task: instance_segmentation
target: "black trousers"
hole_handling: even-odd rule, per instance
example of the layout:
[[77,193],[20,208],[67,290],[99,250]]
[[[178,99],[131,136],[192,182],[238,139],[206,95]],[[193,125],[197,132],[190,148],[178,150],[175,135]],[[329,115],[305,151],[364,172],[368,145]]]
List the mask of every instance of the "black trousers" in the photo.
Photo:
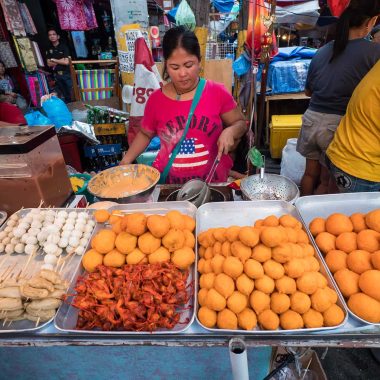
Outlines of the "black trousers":
[[65,73],[61,74],[55,74],[55,91],[57,91],[58,92],[60,96],[64,98],[65,103],[68,103],[72,101],[72,82],[70,73]]

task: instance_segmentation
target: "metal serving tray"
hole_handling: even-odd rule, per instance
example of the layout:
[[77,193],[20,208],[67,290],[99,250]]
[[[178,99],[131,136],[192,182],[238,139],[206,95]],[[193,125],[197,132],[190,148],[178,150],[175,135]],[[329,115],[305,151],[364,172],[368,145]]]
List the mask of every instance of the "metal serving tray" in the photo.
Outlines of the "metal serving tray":
[[[6,277],[9,278],[13,276],[17,276],[24,267],[29,259],[29,255],[13,253],[12,255],[6,254],[0,255],[0,276],[6,272]],[[16,333],[39,330],[48,325],[54,318],[51,318],[49,321],[41,323],[37,325],[35,322],[27,320],[22,320],[3,323],[4,321],[0,319],[0,333]],[[66,262],[61,273],[61,277],[70,283],[72,279],[72,277],[81,261],[81,256],[74,254]],[[39,252],[28,265],[25,274],[27,277],[31,277],[39,271],[44,261],[44,256],[40,248]],[[33,209],[29,208],[20,210],[15,213],[21,218],[27,214]],[[74,211],[78,212],[85,211],[81,209],[58,208],[53,210],[57,211],[64,210],[68,212]],[[6,222],[0,229],[0,232],[6,228]],[[90,214],[92,214],[93,210],[86,210]],[[66,257],[66,253],[64,250],[62,257]],[[50,210],[42,208],[39,210]]]
[[[289,214],[302,221],[295,207],[289,203],[284,201],[253,201],[247,202],[241,201],[239,202],[222,202],[214,204],[210,203],[203,205],[198,209],[197,216],[197,234],[210,228],[221,227],[227,227],[233,225],[244,226],[253,225],[256,220],[264,218],[270,215],[274,215],[278,217],[284,214]],[[324,332],[332,330],[338,330],[335,332],[340,332],[347,321],[348,316],[346,306],[340,293],[326,268],[324,263],[318,254],[316,257],[320,263],[321,273],[327,278],[329,286],[337,292],[338,296],[338,300],[337,304],[345,311],[345,319],[340,325],[332,327],[310,328],[287,330],[263,330],[258,327],[253,330],[232,330],[212,328],[208,328],[203,325],[196,316],[198,323],[204,328],[210,331],[216,332],[223,332],[251,334],[271,334],[275,333],[284,334],[288,334],[306,332]],[[196,278],[196,295],[198,292],[198,275]],[[350,328],[353,326],[346,326]]]
[[[295,205],[305,225],[308,226],[313,219],[317,217],[326,218],[333,213],[341,213],[349,216],[354,213],[358,212],[362,213],[366,213],[372,210],[380,207],[380,193],[372,192],[364,193],[349,193],[325,195],[309,196],[299,198]],[[349,309],[347,304],[343,297],[344,303],[351,316],[363,323],[370,325],[380,326],[380,323],[373,323],[366,321],[355,314]],[[307,229],[308,233],[320,255],[324,263],[324,258],[308,228]],[[339,289],[330,271],[326,264],[326,268],[337,287]]]
[[0,211],[0,226],[4,223],[7,218],[7,213],[4,211]]
[[[94,334],[103,335],[141,335],[178,334],[184,332],[193,323],[195,316],[195,291],[188,303],[184,306],[184,311],[181,316],[181,321],[188,319],[187,324],[177,324],[172,330],[162,329],[153,332],[145,331],[133,332],[135,331],[112,331],[90,330],[80,330],[76,329],[76,325],[79,311],[75,307],[71,306],[72,297],[68,297],[67,301],[61,305],[55,318],[55,327],[59,330],[69,332]],[[109,211],[116,210],[122,210],[125,214],[139,212],[146,214],[164,214],[171,210],[177,210],[184,214],[190,215],[195,218],[197,209],[194,205],[186,201],[184,202],[146,203],[136,204],[121,204],[110,208]],[[80,265],[77,269],[70,286],[68,294],[75,294],[74,288],[78,277],[84,273],[84,268]],[[194,283],[196,272],[196,266],[194,263],[190,268],[189,283]],[[102,224],[95,228],[95,233],[100,229],[105,227]],[[195,262],[197,262],[197,256]]]

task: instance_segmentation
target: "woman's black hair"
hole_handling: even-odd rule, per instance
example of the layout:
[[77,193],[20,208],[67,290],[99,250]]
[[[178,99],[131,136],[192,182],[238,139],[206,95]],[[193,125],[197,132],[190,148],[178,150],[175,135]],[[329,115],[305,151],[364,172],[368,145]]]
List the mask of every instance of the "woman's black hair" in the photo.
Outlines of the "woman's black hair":
[[[183,26],[177,26],[168,30],[165,34],[163,38],[162,46],[163,52],[163,56],[165,61],[171,56],[174,50],[180,47],[184,49],[188,53],[197,57],[200,62],[201,59],[200,46],[197,38],[194,32],[187,28]],[[169,76],[168,75],[166,69],[166,64],[165,62],[163,71],[163,79],[167,80]]]
[[329,62],[331,62],[341,54],[346,48],[349,38],[349,32],[350,28],[362,26],[366,21],[380,14],[380,0],[353,0],[348,6],[341,15],[337,23],[336,31],[336,35],[333,47],[333,54]]

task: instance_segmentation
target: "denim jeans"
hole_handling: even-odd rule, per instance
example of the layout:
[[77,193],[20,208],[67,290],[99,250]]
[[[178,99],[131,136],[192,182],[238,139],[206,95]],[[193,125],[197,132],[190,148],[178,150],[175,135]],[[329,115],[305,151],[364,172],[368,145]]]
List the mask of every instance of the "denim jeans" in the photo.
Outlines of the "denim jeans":
[[55,85],[55,89],[59,94],[60,96],[64,98],[65,103],[67,103],[71,102],[72,98],[71,94],[72,90],[72,82],[70,73],[65,73],[61,75],[55,73],[55,79],[56,83]]

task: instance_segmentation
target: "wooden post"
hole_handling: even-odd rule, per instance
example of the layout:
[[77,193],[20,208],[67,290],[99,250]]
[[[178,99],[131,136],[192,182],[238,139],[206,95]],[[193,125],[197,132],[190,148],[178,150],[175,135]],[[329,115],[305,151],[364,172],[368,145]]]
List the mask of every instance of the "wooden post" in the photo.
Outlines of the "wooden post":
[[187,0],[188,3],[193,11],[194,14],[196,19],[196,26],[201,27],[207,27],[209,23],[210,2],[209,1],[201,0]]

